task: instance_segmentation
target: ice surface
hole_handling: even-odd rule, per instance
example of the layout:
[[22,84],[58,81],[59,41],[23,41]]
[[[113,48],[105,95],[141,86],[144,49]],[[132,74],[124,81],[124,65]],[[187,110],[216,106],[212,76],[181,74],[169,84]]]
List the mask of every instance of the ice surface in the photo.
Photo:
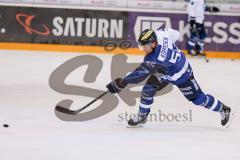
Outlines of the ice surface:
[[[150,122],[143,128],[135,129],[126,128],[126,122],[121,120],[119,115],[126,112],[133,113],[137,111],[138,105],[131,107],[121,100],[117,108],[111,112],[99,118],[90,121],[80,122],[68,122],[62,121],[55,116],[54,111],[55,105],[63,99],[69,98],[74,100],[73,109],[89,102],[92,98],[60,94],[50,88],[48,83],[49,77],[54,70],[64,62],[74,57],[85,54],[73,53],[40,52],[20,51],[14,51],[0,50],[0,58],[0,125],[5,124],[10,124],[9,128],[0,127],[0,160],[94,160],[98,159],[131,160],[176,160],[208,160],[212,159],[217,160],[240,160],[240,119],[239,115],[240,107],[240,87],[239,83],[240,79],[240,60],[235,60],[211,59],[209,64],[202,59],[195,58],[190,60],[194,70],[195,76],[203,91],[210,93],[237,111],[237,113],[229,129],[222,128],[220,125],[220,118],[219,114],[203,109],[188,102],[181,94],[177,88],[168,94],[157,98],[154,103],[152,109],[152,113],[157,113],[160,108],[162,112],[169,113],[179,113],[183,114],[192,111],[192,121],[182,122],[170,122],[166,121]],[[96,54],[97,57],[102,59],[104,64],[96,82],[88,84],[83,83],[84,68],[80,68],[76,70],[67,78],[66,83],[78,85],[83,85],[103,90],[105,89],[105,84],[110,81],[110,65],[112,55]],[[136,63],[141,61],[142,56],[129,56],[128,61]]]

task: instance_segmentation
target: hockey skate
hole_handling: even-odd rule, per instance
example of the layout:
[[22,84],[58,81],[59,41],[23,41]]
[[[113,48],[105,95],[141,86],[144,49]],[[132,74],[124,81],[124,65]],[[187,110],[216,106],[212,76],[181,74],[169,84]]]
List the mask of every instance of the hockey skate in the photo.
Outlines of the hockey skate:
[[220,110],[221,118],[221,125],[227,128],[229,127],[234,116],[235,112],[234,111],[233,112],[231,108],[224,105],[223,106],[221,112]]
[[196,56],[197,54],[197,52],[193,49],[189,50],[188,49],[188,54],[191,56]]
[[130,119],[128,122],[128,128],[138,128],[143,127],[143,126],[147,121],[147,119],[149,112],[148,113],[144,113],[138,112],[138,113],[135,117]]
[[197,55],[202,56],[206,56],[206,55],[204,51],[205,50],[201,50],[201,49],[197,51]]

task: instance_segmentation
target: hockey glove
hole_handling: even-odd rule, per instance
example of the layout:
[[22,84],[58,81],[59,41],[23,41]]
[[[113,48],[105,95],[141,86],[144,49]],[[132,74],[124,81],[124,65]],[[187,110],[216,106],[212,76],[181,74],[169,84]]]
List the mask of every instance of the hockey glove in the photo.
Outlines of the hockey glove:
[[220,11],[218,7],[214,7],[214,5],[211,10],[211,12],[219,12]]
[[107,84],[106,88],[107,87],[109,92],[112,93],[118,93],[124,88],[128,85],[127,84],[125,80],[121,78],[118,78],[116,79],[108,84]]
[[219,12],[220,11],[218,7],[212,6],[208,6],[204,9],[207,11],[212,12]]

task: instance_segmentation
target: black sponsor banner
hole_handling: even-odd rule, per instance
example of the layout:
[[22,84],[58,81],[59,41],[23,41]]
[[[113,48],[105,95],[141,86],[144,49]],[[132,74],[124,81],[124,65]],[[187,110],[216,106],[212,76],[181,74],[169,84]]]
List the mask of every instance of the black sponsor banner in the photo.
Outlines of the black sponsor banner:
[[14,42],[31,43],[54,44],[84,45],[101,46],[105,45],[109,41],[119,42],[123,40],[127,40],[128,22],[127,23],[128,14],[127,12],[117,11],[86,10],[72,9],[62,9],[46,8],[24,7],[0,6],[0,42]]

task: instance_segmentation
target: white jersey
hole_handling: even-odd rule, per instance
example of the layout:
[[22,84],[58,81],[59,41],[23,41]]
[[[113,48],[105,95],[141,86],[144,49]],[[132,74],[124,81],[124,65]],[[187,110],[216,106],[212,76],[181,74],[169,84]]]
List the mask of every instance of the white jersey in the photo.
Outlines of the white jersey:
[[168,39],[168,46],[169,44],[168,48],[172,48],[172,44],[176,44],[175,43],[179,38],[180,37],[180,33],[176,30],[169,28],[165,28],[167,29],[161,29],[155,32],[157,36],[158,44],[163,45],[164,43],[164,37]]
[[188,22],[190,19],[190,17],[194,17],[196,22],[202,24],[204,20],[205,16],[204,18],[205,7],[204,0],[190,0],[187,7],[188,17]]

